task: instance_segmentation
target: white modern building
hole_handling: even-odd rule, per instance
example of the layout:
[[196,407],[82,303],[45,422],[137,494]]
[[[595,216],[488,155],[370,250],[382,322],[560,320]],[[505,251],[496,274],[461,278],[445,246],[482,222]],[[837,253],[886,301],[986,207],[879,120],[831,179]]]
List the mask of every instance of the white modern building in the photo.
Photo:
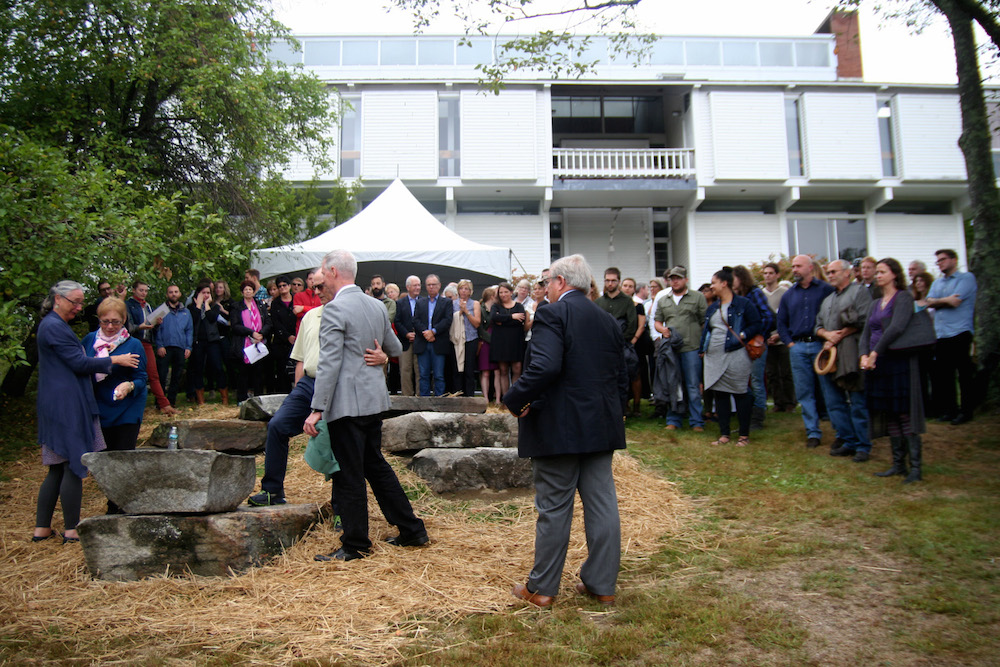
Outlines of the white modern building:
[[[612,264],[642,282],[676,264],[686,265],[696,286],[724,264],[760,262],[781,254],[812,253],[825,258],[893,255],[905,264],[919,258],[931,266],[935,249],[953,246],[966,259],[962,211],[968,208],[966,173],[957,141],[962,125],[955,86],[882,84],[863,81],[855,17],[834,13],[815,35],[785,38],[663,37],[638,67],[609,55],[607,40],[595,40],[586,59],[599,62],[594,72],[575,80],[554,79],[541,72],[515,72],[498,96],[479,89],[477,64],[493,62],[496,46],[490,39],[432,36],[299,36],[303,51],[271,51],[283,60],[301,62],[331,86],[333,103],[349,102],[337,139],[337,173],[319,175],[320,180],[361,178],[366,204],[398,176],[440,222],[472,241],[513,248],[515,273],[537,274],[553,257],[582,252],[598,273]],[[314,175],[291,164],[288,177],[306,181]]]

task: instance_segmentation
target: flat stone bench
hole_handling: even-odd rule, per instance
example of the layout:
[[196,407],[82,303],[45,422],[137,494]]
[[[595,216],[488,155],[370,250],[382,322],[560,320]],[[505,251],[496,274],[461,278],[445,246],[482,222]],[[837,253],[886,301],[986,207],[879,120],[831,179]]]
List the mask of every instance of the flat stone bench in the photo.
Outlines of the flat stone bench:
[[129,451],[104,451],[83,454],[82,460],[106,496],[128,514],[231,512],[254,491],[256,477],[256,462],[254,457],[231,455],[206,450],[180,450],[138,449]]
[[428,412],[416,412],[384,420],[382,427],[382,449],[389,452],[420,450],[430,448],[517,447],[518,422],[514,415],[497,413],[483,414]]
[[407,466],[424,480],[432,490],[438,493],[483,489],[531,488],[533,484],[531,460],[519,458],[516,449],[504,448],[475,448],[471,449],[424,449],[415,455]]
[[242,506],[233,512],[203,515],[105,515],[85,519],[77,525],[87,568],[93,577],[106,580],[129,581],[157,575],[191,573],[203,576],[228,576],[261,565],[290,547],[320,520],[320,508],[314,504],[288,504],[265,507]]
[[[413,412],[439,412],[477,414],[485,413],[489,402],[481,397],[427,397],[392,395],[390,398],[391,406],[389,410],[381,414],[382,418],[386,419]],[[240,406],[240,419],[252,421],[269,421],[278,409],[287,394],[274,394],[251,397]]]
[[190,419],[159,423],[145,444],[153,447],[166,448],[171,427],[175,425],[178,429],[178,448],[182,450],[209,450],[235,454],[256,454],[264,451],[267,433],[267,424],[259,421],[246,421],[238,419]]

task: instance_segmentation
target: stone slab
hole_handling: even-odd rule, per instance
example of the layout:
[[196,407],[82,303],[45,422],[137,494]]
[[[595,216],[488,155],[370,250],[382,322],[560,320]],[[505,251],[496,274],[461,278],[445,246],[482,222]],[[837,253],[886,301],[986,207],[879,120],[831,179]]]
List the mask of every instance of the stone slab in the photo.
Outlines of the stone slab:
[[251,421],[261,421],[265,422],[271,419],[280,407],[287,395],[288,394],[268,394],[270,395],[255,396],[251,397],[240,406],[239,419]]
[[[414,412],[440,412],[451,413],[484,414],[488,406],[488,401],[480,397],[427,397],[390,395],[390,409],[380,414],[383,420]],[[240,408],[240,420],[259,421],[265,422],[271,419],[287,395],[283,393],[250,398]]]
[[188,420],[176,420],[159,424],[145,444],[154,447],[166,448],[171,426],[178,427],[178,449],[209,450],[233,454],[256,454],[264,451],[267,433],[267,424],[259,421],[248,421],[237,419],[220,420],[216,419],[192,419]]
[[106,515],[84,519],[77,526],[87,567],[93,577],[106,580],[129,581],[165,574],[184,574],[188,571],[200,576],[228,576],[262,564],[281,553],[304,535],[320,518],[320,508],[314,504],[289,504],[267,507],[240,507],[237,511],[210,515]]
[[382,414],[383,420],[412,412],[438,412],[455,413],[484,414],[488,406],[487,399],[480,397],[427,397],[392,395],[390,399],[391,405],[390,409]]
[[508,413],[473,414],[430,412],[417,412],[383,420],[382,433],[382,447],[385,451],[394,452],[439,448],[512,447],[517,445],[518,422],[514,416]]
[[82,460],[103,492],[127,514],[228,512],[233,510],[253,492],[256,479],[256,458],[201,450],[165,450],[144,448],[130,451],[105,451],[84,454]]
[[424,480],[432,490],[438,493],[483,489],[531,488],[533,484],[531,460],[519,458],[516,449],[502,448],[475,448],[471,449],[425,449],[415,454],[408,467]]

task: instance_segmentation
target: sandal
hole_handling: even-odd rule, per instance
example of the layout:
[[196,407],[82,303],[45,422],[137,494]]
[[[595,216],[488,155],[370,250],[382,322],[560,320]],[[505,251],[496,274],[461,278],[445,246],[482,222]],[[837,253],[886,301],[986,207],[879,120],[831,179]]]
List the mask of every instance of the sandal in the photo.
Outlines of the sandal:
[[729,436],[723,435],[716,440],[711,443],[713,445],[726,445],[730,443],[730,439]]
[[746,447],[750,442],[749,436],[740,436],[736,444],[737,447]]
[[52,532],[45,536],[32,536],[31,541],[36,543],[48,540],[54,538],[58,536],[57,532],[53,530]]

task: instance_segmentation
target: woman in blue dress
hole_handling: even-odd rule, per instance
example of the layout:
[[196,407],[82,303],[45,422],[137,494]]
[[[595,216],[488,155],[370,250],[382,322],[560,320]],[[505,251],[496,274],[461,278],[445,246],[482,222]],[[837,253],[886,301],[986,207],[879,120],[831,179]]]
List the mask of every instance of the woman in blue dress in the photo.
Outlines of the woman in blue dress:
[[99,413],[90,378],[95,373],[110,374],[114,366],[138,368],[141,355],[125,354],[102,358],[89,358],[68,323],[82,310],[84,303],[84,288],[75,281],[61,281],[51,288],[41,310],[42,320],[36,333],[39,358],[37,399],[38,441],[41,446],[43,464],[49,466],[49,472],[42,484],[39,492],[33,541],[42,541],[55,536],[51,523],[57,500],[61,500],[64,519],[63,543],[79,541],[76,530],[82,502],[82,480],[88,473],[80,458],[84,453],[106,449],[100,426]]
[[[108,297],[101,301],[96,310],[100,328],[84,337],[83,345],[86,356],[94,358],[106,358],[126,354],[139,354],[139,367],[115,366],[109,374],[100,372],[92,375],[93,389],[99,410],[102,435],[109,451],[122,451],[135,449],[147,399],[146,361],[141,343],[138,339],[130,337],[125,325],[127,309],[123,301],[113,297]],[[108,514],[122,513],[117,505],[108,500]]]

